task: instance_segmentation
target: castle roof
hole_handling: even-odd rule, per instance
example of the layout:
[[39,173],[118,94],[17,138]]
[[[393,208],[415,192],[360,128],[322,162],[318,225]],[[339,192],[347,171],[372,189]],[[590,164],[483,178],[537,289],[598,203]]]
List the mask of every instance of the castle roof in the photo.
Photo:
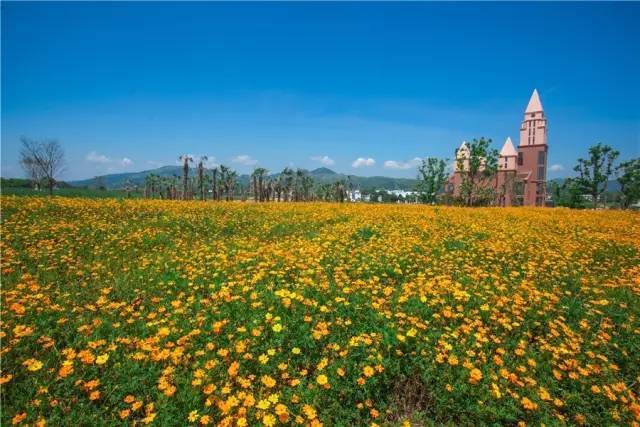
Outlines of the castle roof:
[[456,158],[465,157],[469,155],[469,149],[466,142],[464,140],[456,152]]
[[537,89],[534,89],[526,109],[525,113],[541,112],[543,109]]
[[500,156],[502,157],[517,156],[518,154],[514,146],[510,137],[508,137],[503,146],[500,152]]

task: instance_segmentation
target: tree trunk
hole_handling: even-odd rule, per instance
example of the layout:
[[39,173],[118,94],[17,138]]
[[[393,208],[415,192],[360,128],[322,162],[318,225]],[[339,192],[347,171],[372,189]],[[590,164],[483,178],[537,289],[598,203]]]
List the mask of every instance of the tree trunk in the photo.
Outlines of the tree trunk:
[[214,169],[212,173],[213,189],[212,187],[213,195],[213,200],[217,200],[217,169]]

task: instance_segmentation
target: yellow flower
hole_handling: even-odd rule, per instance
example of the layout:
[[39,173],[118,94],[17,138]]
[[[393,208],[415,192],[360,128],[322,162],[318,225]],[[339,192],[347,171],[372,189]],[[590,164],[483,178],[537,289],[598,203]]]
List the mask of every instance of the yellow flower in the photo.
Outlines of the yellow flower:
[[273,325],[272,330],[277,333],[282,331],[283,328],[281,324],[278,323]]
[[96,363],[98,365],[102,365],[106,363],[107,362],[109,358],[109,354],[105,354],[107,353],[100,355],[96,358],[95,364]]
[[278,393],[273,393],[268,396],[269,403],[270,402],[273,404],[277,403],[279,399],[279,397]]
[[271,427],[275,425],[276,420],[274,416],[270,414],[267,414],[263,416],[262,421],[263,424],[268,427]]
[[43,366],[43,363],[38,360],[32,358],[23,362],[23,366],[26,366],[27,370],[32,371],[36,371],[40,370]]
[[316,418],[316,412],[314,408],[309,405],[304,404],[306,405],[303,406],[303,411],[306,417],[310,420],[312,420]]
[[261,399],[256,406],[258,409],[265,410],[269,408],[271,404],[268,400],[265,399]]
[[373,368],[369,366],[365,366],[363,369],[363,373],[366,377],[370,377],[374,375],[375,372]]
[[261,381],[267,388],[271,388],[275,386],[276,385],[276,381],[271,377],[267,375],[261,377]]
[[328,379],[326,375],[322,374],[317,377],[316,382],[320,385],[324,385],[328,383]]
[[298,355],[301,353],[301,349],[297,347],[294,347],[291,351],[293,354]]

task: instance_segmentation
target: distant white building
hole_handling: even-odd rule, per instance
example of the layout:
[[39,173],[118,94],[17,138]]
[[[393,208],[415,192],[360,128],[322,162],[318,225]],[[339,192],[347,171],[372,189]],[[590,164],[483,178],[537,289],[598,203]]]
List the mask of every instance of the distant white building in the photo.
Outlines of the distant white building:
[[401,190],[386,190],[387,193],[390,194],[394,195],[398,197],[402,197],[405,198],[415,196],[417,195],[417,192],[413,191]]
[[360,190],[352,190],[352,191],[348,193],[349,201],[354,202],[360,201],[363,200],[362,194],[361,194]]

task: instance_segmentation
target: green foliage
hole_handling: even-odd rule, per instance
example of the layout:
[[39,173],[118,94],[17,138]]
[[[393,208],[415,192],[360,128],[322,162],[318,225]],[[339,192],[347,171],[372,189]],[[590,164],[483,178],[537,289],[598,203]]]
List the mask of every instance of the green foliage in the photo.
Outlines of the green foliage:
[[[115,190],[101,190],[94,188],[81,188],[67,186],[59,188],[53,188],[53,195],[63,197],[100,199],[105,198],[141,198],[143,194],[137,191]],[[20,186],[4,187],[3,183],[2,192],[3,195],[28,196],[43,197],[49,196],[47,192],[43,190],[36,190],[32,188]]]
[[471,143],[467,143],[465,152],[457,153],[457,169],[462,179],[460,186],[460,198],[459,202],[466,206],[478,206],[487,205],[495,199],[495,192],[491,185],[491,181],[497,172],[499,155],[497,150],[489,147],[493,140],[482,137],[479,139],[474,139]]
[[582,191],[575,179],[568,178],[561,184],[554,182],[550,183],[549,189],[553,196],[556,206],[568,207],[576,209],[585,208],[584,203],[585,201],[582,195]]
[[621,185],[620,193],[621,191],[620,204],[622,208],[627,208],[632,204],[640,200],[640,158],[636,158],[622,163],[618,166],[617,171],[620,175],[618,179]]
[[578,163],[573,170],[579,173],[576,183],[583,192],[592,196],[593,200],[593,209],[597,208],[600,196],[606,191],[609,178],[613,172],[613,164],[619,153],[610,146],[599,143],[589,149],[589,159],[578,158]]
[[445,171],[446,169],[446,160],[429,157],[430,158],[423,159],[421,165],[418,169],[418,177],[419,181],[417,188],[420,193],[420,202],[432,204],[436,202],[438,193],[442,191],[447,176]]

